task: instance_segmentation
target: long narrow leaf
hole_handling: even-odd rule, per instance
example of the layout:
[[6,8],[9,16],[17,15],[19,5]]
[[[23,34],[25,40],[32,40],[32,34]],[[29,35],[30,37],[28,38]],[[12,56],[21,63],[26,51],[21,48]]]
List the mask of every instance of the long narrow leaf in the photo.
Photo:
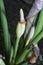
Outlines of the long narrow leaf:
[[11,49],[10,58],[10,62],[11,62],[13,55],[13,50],[14,52],[13,47],[12,45]]
[[31,43],[38,43],[41,38],[43,38],[43,29],[32,41]]
[[2,10],[5,14],[5,9],[3,0],[0,0],[0,6],[1,12]]
[[5,10],[3,0],[1,0],[1,22],[4,34],[4,38],[6,50],[9,51],[11,46],[10,33],[9,35],[8,28],[7,19],[5,14]]
[[16,61],[16,64],[18,64],[24,61],[27,55],[31,50],[32,49],[27,50],[26,48],[23,53],[21,55]]
[[42,30],[43,26],[43,8],[42,11],[40,13],[38,22],[36,28],[34,35],[34,37],[33,38],[37,36],[40,31]]

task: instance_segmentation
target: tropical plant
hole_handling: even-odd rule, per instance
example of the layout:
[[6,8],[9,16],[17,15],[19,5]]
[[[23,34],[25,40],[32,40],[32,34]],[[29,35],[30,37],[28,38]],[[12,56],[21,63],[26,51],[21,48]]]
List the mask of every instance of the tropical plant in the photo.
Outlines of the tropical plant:
[[[34,46],[33,45],[34,42],[35,44],[38,43],[38,42],[41,38],[43,38],[43,8],[39,16],[38,23],[37,23],[36,29],[34,30],[34,27],[31,30],[28,36],[27,42],[29,40],[29,42],[28,42],[29,44],[26,45],[26,42],[24,42],[25,40],[23,42],[22,36],[23,36],[25,30],[25,27],[26,25],[25,24],[26,24],[25,19],[24,19],[24,14],[22,9],[20,9],[20,17],[22,17],[20,18],[20,22],[18,22],[18,24],[17,24],[17,28],[16,28],[16,42],[15,42],[15,46],[13,46],[13,44],[11,45],[11,37],[10,37],[10,34],[8,28],[7,18],[6,18],[5,7],[4,7],[4,3],[3,0],[0,0],[0,11],[1,11],[1,24],[2,24],[3,32],[4,32],[4,45],[5,45],[6,56],[5,56],[5,60],[2,59],[0,59],[0,65],[28,65],[28,62],[24,62],[27,61],[27,57],[29,53],[31,53],[32,50]],[[30,46],[32,46],[31,49]],[[23,47],[21,48],[21,46]],[[34,32],[34,31],[36,31]],[[34,35],[33,35],[34,34]],[[32,36],[31,35],[32,35]]]

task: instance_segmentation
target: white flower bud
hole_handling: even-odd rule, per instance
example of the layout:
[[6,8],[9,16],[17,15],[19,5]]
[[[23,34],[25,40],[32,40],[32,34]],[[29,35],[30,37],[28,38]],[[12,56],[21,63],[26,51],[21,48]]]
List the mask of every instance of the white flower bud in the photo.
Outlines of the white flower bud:
[[16,33],[19,38],[22,36],[25,30],[25,25],[24,14],[22,9],[20,9],[20,21],[17,26]]
[[16,31],[18,37],[20,38],[23,34],[25,30],[25,25],[20,23],[18,23]]
[[28,19],[27,18],[26,30],[25,29],[24,39],[25,39],[31,27],[34,20],[36,16],[33,17]]
[[4,61],[1,59],[0,60],[0,65],[5,65]]
[[33,26],[30,31],[26,44],[26,47],[32,38],[34,34],[35,28],[35,26]]
[[35,29],[34,25],[31,29],[31,31],[30,31],[28,39],[31,40],[34,34]]
[[24,17],[23,9],[20,9],[20,21],[23,22],[25,20]]

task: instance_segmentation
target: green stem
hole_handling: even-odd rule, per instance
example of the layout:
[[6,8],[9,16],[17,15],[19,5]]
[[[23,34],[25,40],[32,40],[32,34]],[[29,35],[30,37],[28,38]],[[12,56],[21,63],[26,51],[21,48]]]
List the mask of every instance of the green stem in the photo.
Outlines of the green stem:
[[17,37],[14,50],[14,57],[13,61],[15,62],[15,57],[16,59],[17,52],[19,45],[19,40],[21,40]]

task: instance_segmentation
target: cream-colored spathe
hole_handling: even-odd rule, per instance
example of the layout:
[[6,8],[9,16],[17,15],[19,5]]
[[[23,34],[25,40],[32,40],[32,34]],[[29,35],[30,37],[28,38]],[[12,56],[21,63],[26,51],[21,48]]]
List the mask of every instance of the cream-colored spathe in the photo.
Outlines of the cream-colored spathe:
[[25,30],[25,24],[18,23],[16,31],[17,36],[20,38],[23,34]]
[[20,9],[20,22],[18,22],[16,32],[18,38],[20,38],[23,34],[25,30],[25,23],[24,14],[22,9]]
[[0,58],[0,65],[5,65],[4,61]]
[[33,26],[30,31],[29,36],[28,34],[28,39],[27,39],[25,47],[26,46],[27,46],[32,38],[33,38],[34,33],[35,29],[35,26]]

